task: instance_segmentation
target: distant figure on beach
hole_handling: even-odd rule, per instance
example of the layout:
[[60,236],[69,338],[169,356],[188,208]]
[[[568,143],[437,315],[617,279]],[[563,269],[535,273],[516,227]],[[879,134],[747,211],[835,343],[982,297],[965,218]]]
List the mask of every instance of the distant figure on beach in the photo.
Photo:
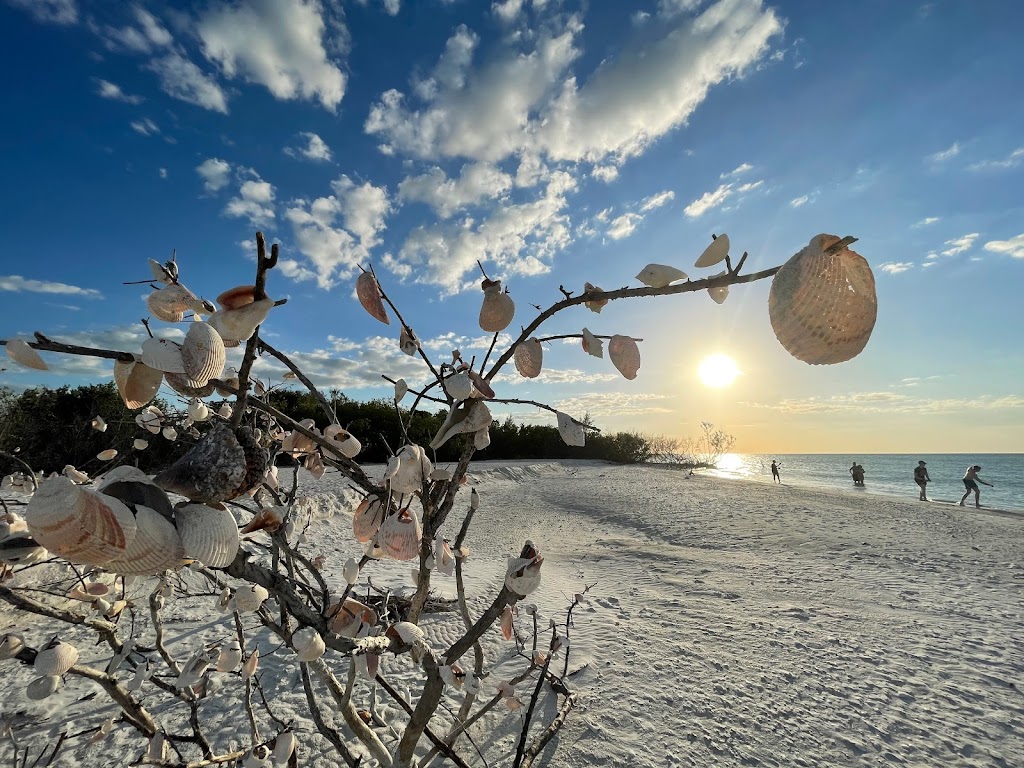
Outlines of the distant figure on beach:
[[780,476],[779,469],[782,466],[775,461],[777,460],[773,460],[771,464],[771,470],[773,477],[773,481],[781,484],[781,480]]
[[914,477],[915,483],[919,486],[920,490],[919,500],[928,501],[926,494],[926,485],[930,481],[930,477],[926,468],[926,462],[922,460],[918,462],[918,466],[914,470]]
[[973,465],[967,469],[963,480],[966,490],[959,504],[963,507],[965,501],[973,490],[975,497],[976,507],[980,508],[980,490],[977,483],[981,483],[993,488],[994,485],[981,479],[978,474],[982,468],[980,465]]
[[864,486],[864,469],[862,465],[858,465],[855,460],[849,471],[852,477],[855,486]]

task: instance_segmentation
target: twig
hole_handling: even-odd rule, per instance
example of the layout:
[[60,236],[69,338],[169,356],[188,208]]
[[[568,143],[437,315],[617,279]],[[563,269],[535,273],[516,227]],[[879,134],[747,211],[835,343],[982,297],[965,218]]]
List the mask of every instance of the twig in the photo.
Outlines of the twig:
[[284,364],[307,388],[316,399],[326,414],[330,423],[337,423],[337,418],[335,412],[322,393],[311,381],[287,356],[270,345],[266,340],[261,338],[259,342],[260,349],[274,357]]
[[526,743],[533,714],[542,688],[545,681],[552,658],[556,649],[557,634],[552,629],[552,638],[548,655],[546,657],[532,695],[524,718],[524,722],[517,748],[517,752],[513,764],[513,768],[520,768],[525,755]]
[[[42,351],[47,351],[84,356],[89,356],[130,362],[134,362],[134,357],[131,353],[59,343],[50,340],[38,332],[36,334],[37,342],[27,342],[29,346]],[[6,345],[9,340],[0,340],[0,345]]]
[[532,768],[535,759],[563,725],[568,715],[576,704],[576,695],[569,695],[564,699],[557,715],[545,730],[540,734],[536,738],[524,752],[519,768]]

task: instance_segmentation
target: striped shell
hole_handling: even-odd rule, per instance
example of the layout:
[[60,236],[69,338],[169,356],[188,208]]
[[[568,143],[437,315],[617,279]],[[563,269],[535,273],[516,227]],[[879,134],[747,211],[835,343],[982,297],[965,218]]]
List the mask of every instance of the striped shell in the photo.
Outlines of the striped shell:
[[158,318],[167,322],[180,322],[183,318],[186,311],[195,307],[198,302],[194,294],[179,284],[170,284],[163,288],[154,291],[147,297],[146,302],[149,311]]
[[486,332],[501,332],[513,321],[515,310],[514,302],[508,294],[502,292],[500,281],[483,280],[482,287],[485,294],[479,317],[479,326]]
[[436,450],[453,437],[459,434],[479,432],[479,430],[489,428],[492,420],[491,412],[483,401],[478,399],[473,399],[462,403],[452,408],[444,422],[431,442],[430,447]]
[[130,506],[137,505],[148,507],[170,520],[174,515],[171,503],[164,491],[154,484],[147,474],[135,467],[121,466],[113,469],[105,474],[97,490],[105,495],[113,497]]
[[142,344],[141,359],[143,363],[156,370],[173,373],[185,373],[180,344],[169,339],[151,337]]
[[121,557],[104,564],[104,568],[112,572],[124,575],[149,576],[180,567],[184,558],[184,552],[181,541],[172,523],[157,512],[145,506],[138,506],[134,509],[138,532]]
[[214,383],[207,382],[200,386],[185,374],[167,373],[165,379],[169,387],[179,394],[188,397],[193,398],[197,397],[202,398],[208,397],[213,394],[216,389]]
[[62,686],[63,682],[62,678],[57,675],[47,675],[31,681],[26,689],[27,698],[31,700],[42,700],[47,698],[55,692]]
[[560,435],[565,443],[570,446],[581,447],[585,445],[585,432],[583,427],[566,414],[561,412],[557,412],[557,427]]
[[582,330],[582,347],[585,352],[597,358],[603,358],[603,341],[596,336],[585,327]]
[[659,288],[667,286],[673,282],[687,279],[686,273],[672,266],[650,263],[635,277],[640,281],[646,285],[653,288]]
[[850,360],[863,350],[872,332],[877,316],[877,301],[874,278],[866,259],[846,247],[833,254],[825,250],[840,240],[834,235],[820,234],[811,239],[810,244],[791,258],[774,277],[769,295],[769,316],[775,334],[785,349],[797,359],[810,364],[832,364]]
[[206,322],[193,322],[190,327],[181,348],[181,356],[184,367],[184,372],[190,381],[188,383],[197,387],[205,386],[210,379],[219,376],[223,371],[226,360],[226,354],[222,337]]
[[368,543],[378,531],[384,518],[385,513],[383,503],[377,496],[367,496],[358,505],[353,515],[353,529],[356,540],[361,543]]
[[515,366],[520,375],[526,378],[536,378],[542,370],[543,354],[543,347],[536,337],[531,337],[516,348],[514,355]]
[[413,645],[426,642],[426,636],[422,628],[414,623],[406,621],[394,623],[385,632],[386,636],[399,639],[403,643],[409,645]]
[[241,426],[235,433],[225,424],[218,422],[196,445],[172,465],[154,477],[154,482],[166,491],[176,493],[194,501],[209,503],[230,500],[244,494],[261,482],[266,471],[269,455],[256,440],[250,428]]
[[364,272],[356,279],[356,293],[358,301],[362,306],[372,317],[385,324],[391,324],[382,301],[378,284],[372,273]]
[[21,365],[31,369],[40,370],[48,370],[48,367],[36,350],[23,340],[18,339],[8,340],[5,347],[8,357]]
[[292,645],[299,660],[303,662],[313,661],[323,656],[326,650],[326,646],[322,637],[312,626],[305,626],[292,634]]
[[59,676],[65,674],[78,661],[79,651],[71,644],[58,640],[54,640],[44,649],[37,653],[32,669],[40,676],[55,675]]
[[32,535],[40,545],[72,562],[95,565],[102,565],[122,555],[136,536],[137,528],[135,517],[127,507],[117,499],[76,485],[67,477],[57,476],[44,480],[25,509],[25,520]]
[[186,557],[193,558],[212,568],[224,568],[232,562],[239,548],[239,535],[235,517],[225,508],[215,508],[202,504],[179,504],[175,509],[175,525]]
[[609,357],[616,368],[626,379],[631,380],[635,379],[641,363],[639,348],[634,340],[630,337],[615,334],[609,342],[608,347]]
[[413,560],[418,555],[422,533],[420,520],[414,509],[405,508],[385,519],[377,533],[377,543],[387,557],[401,561]]
[[695,266],[699,268],[710,267],[724,260],[728,254],[730,246],[729,238],[727,234],[718,235],[696,261]]
[[216,302],[223,310],[238,309],[254,302],[255,298],[254,293],[255,289],[255,285],[243,285],[227,290],[216,297]]
[[143,407],[153,400],[157,393],[163,380],[163,373],[140,362],[126,362],[118,360],[114,362],[114,380],[122,400],[130,410],[135,410]]
[[244,341],[250,338],[258,326],[264,322],[274,305],[274,300],[266,298],[232,309],[222,309],[212,314],[207,321],[220,335],[224,341]]

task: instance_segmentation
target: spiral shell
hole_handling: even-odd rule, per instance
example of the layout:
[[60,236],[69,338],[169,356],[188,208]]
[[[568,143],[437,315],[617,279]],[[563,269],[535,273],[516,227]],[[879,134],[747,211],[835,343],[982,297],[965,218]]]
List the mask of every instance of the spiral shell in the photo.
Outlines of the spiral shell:
[[775,334],[785,349],[797,359],[810,364],[832,364],[850,360],[863,350],[873,330],[877,315],[877,301],[874,278],[866,259],[844,246],[831,253],[828,249],[839,243],[839,238],[829,234],[818,234],[808,245],[784,264],[773,280],[769,295],[769,316]]
[[536,378],[542,370],[543,354],[543,347],[536,337],[531,337],[516,348],[514,355],[514,360],[517,371],[525,378]]
[[62,678],[57,675],[46,675],[30,682],[26,690],[27,697],[31,700],[42,700],[47,698],[55,692],[62,686],[63,682]]
[[343,603],[338,603],[332,606],[328,613],[331,631],[343,637],[353,638],[358,636],[363,627],[372,627],[377,624],[378,616],[374,610],[360,602],[351,598],[346,598]]
[[515,308],[514,302],[508,294],[502,292],[500,281],[484,280],[481,285],[485,294],[479,317],[479,325],[482,330],[490,333],[503,331],[514,319]]
[[356,293],[358,301],[362,306],[372,317],[385,324],[389,324],[389,319],[382,301],[378,284],[372,273],[364,272],[356,279]]
[[626,379],[631,380],[635,379],[641,363],[639,348],[634,340],[630,337],[615,334],[609,342],[608,347],[609,357],[616,368]]
[[672,266],[650,263],[635,277],[646,285],[653,288],[659,288],[667,286],[673,282],[687,279],[686,273]]
[[204,387],[210,379],[218,376],[222,373],[226,360],[226,353],[222,338],[212,326],[204,322],[193,322],[190,327],[181,348],[181,357],[184,368],[184,373],[189,379],[188,383],[196,387]]
[[581,447],[585,445],[585,432],[582,426],[565,413],[557,412],[557,427],[560,435],[565,443],[570,446]]
[[135,410],[143,407],[153,400],[163,380],[163,373],[140,362],[126,362],[118,360],[114,364],[114,380],[122,400],[130,410]]
[[313,661],[321,657],[326,652],[326,646],[322,637],[312,626],[305,626],[292,634],[292,645],[299,660],[303,662]]
[[421,523],[416,511],[407,507],[385,519],[377,533],[376,540],[385,555],[395,560],[404,561],[412,560],[418,555],[422,533]]
[[209,503],[230,500],[242,495],[261,482],[266,470],[269,456],[256,440],[248,427],[241,427],[234,432],[225,424],[217,423],[195,446],[171,466],[154,477],[154,482],[166,491],[176,493],[194,501]]
[[710,267],[724,260],[728,254],[730,246],[729,238],[727,234],[723,234],[716,237],[695,262],[695,266],[699,268]]
[[104,564],[104,568],[114,573],[125,575],[149,576],[180,567],[184,558],[184,552],[180,538],[171,522],[155,511],[145,506],[136,506],[135,511],[137,534],[122,556]]
[[55,675],[59,676],[65,674],[78,661],[79,651],[71,644],[56,639],[38,653],[33,664],[34,671],[40,676]]
[[156,370],[164,372],[184,374],[185,370],[182,355],[181,345],[169,339],[152,337],[143,342],[142,347],[141,359],[144,364]]
[[203,504],[191,503],[178,505],[175,509],[175,526],[179,535],[185,556],[195,559],[212,568],[223,568],[228,566],[234,559],[239,547],[239,535],[236,522],[231,512],[221,505],[217,508]]
[[12,339],[7,342],[5,347],[6,353],[10,359],[28,368],[38,370],[48,370],[48,367],[36,350],[23,340],[17,339]]
[[353,529],[356,540],[361,543],[368,543],[378,531],[383,521],[385,514],[385,510],[381,500],[375,496],[368,496],[362,500],[355,510],[353,517]]
[[462,403],[452,408],[444,422],[431,442],[430,447],[435,450],[439,448],[451,438],[459,434],[477,432],[482,429],[489,428],[493,417],[486,404],[482,400],[474,399]]

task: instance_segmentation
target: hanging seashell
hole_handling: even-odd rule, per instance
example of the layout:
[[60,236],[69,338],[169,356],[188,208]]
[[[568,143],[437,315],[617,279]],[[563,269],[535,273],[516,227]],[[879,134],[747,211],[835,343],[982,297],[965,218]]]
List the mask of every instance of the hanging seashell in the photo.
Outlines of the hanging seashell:
[[468,399],[472,393],[473,385],[472,381],[466,373],[456,373],[445,378],[442,383],[443,388],[454,401],[462,401]]
[[376,612],[371,608],[356,600],[347,597],[344,602],[332,605],[328,613],[330,630],[343,637],[354,638],[361,634],[363,629],[376,626],[378,619]]
[[306,626],[292,634],[292,646],[300,662],[309,662],[320,658],[326,652],[326,646],[323,639],[317,631],[312,626]]
[[101,416],[97,415],[90,422],[90,426],[97,431],[101,432],[105,432],[108,426],[105,420]]
[[157,393],[163,380],[163,373],[140,362],[125,362],[117,359],[114,364],[114,380],[122,400],[130,410],[135,410],[143,407],[153,400]]
[[717,236],[709,246],[705,250],[695,263],[695,267],[703,268],[712,266],[724,260],[728,254],[730,246],[729,238],[727,234],[723,234]]
[[269,455],[254,439],[252,431],[247,427],[240,427],[234,432],[225,424],[218,422],[195,446],[168,468],[156,475],[152,480],[164,490],[182,495],[191,500],[208,503],[230,500],[246,493],[261,482],[266,471]]
[[670,266],[651,263],[646,266],[635,278],[651,288],[659,288],[667,286],[674,282],[687,279],[687,274],[678,269]]
[[218,376],[223,372],[226,360],[226,353],[222,338],[214,328],[205,322],[195,322],[191,324],[181,348],[181,357],[185,374],[194,386],[205,386],[210,379]]
[[48,366],[35,349],[23,340],[17,339],[12,339],[7,342],[5,347],[8,357],[12,360],[27,368],[38,370],[48,370]]
[[147,440],[139,438],[133,439],[133,448],[138,451],[145,450],[149,444]]
[[450,687],[457,688],[461,687],[463,683],[464,673],[462,669],[456,662],[451,665],[446,665],[440,666],[438,670],[443,682]]
[[77,484],[81,484],[88,483],[90,480],[89,476],[85,473],[78,470],[72,465],[66,465],[62,470],[61,474],[70,479]]
[[192,657],[182,668],[174,683],[174,687],[180,689],[185,689],[190,688],[201,680],[206,670],[216,658],[211,653],[201,650]]
[[141,359],[144,364],[158,371],[183,374],[185,373],[180,344],[169,339],[153,337],[143,341]]
[[353,557],[346,560],[343,569],[343,576],[347,584],[354,585],[357,583],[359,575],[359,564]]
[[[303,433],[296,430],[289,433],[282,442],[281,450],[294,458],[300,457],[310,453],[316,450],[316,443],[310,438]],[[305,419],[298,424],[305,429],[316,432],[315,423],[313,419]]]
[[590,332],[585,326],[582,330],[582,347],[585,352],[597,358],[603,358],[603,341]]
[[[598,313],[609,303],[609,299],[605,298],[602,299],[584,302],[585,306],[593,312]],[[603,292],[601,288],[585,281],[584,294],[599,293]]]
[[243,665],[240,671],[240,675],[243,680],[251,678],[255,673],[258,666],[259,658],[259,649],[256,648]]
[[515,310],[514,302],[508,294],[502,292],[500,281],[486,279],[480,284],[485,294],[479,317],[479,324],[482,330],[489,333],[501,332],[513,321]]
[[429,475],[429,480],[433,482],[446,482],[451,480],[453,476],[450,470],[442,468],[434,468]]
[[423,630],[417,624],[406,621],[402,621],[391,625],[384,633],[388,637],[398,639],[406,645],[414,646],[421,643],[426,643],[426,636]]
[[181,566],[185,555],[180,538],[175,528],[169,520],[155,511],[145,506],[135,506],[135,514],[137,533],[120,558],[113,559],[104,564],[104,568],[113,573],[144,576],[156,575],[166,570],[175,569]]
[[397,455],[398,467],[389,479],[391,490],[396,493],[403,494],[411,494],[421,491],[424,482],[429,476],[433,468],[432,464],[422,447],[412,444],[408,444],[401,449]]
[[454,576],[455,560],[451,547],[439,531],[435,539],[433,553],[437,570],[441,573],[448,576]]
[[269,748],[265,745],[257,745],[246,754],[241,763],[242,768],[266,768],[266,761],[270,754]]
[[221,418],[226,419],[230,419],[233,413],[231,405],[225,402],[221,406],[218,410],[218,414]]
[[354,656],[354,662],[356,671],[362,678],[370,680],[375,680],[379,662],[379,655],[370,653],[362,653]]
[[374,536],[380,527],[385,515],[385,510],[380,499],[375,496],[366,496],[358,506],[353,515],[353,529],[356,540],[361,543],[368,543]]
[[641,363],[639,349],[635,341],[630,337],[615,334],[609,342],[608,349],[609,357],[616,368],[627,380],[635,380]]
[[179,284],[170,284],[163,288],[155,290],[147,297],[146,302],[148,308],[151,313],[161,320],[174,323],[182,320],[186,311],[198,307],[202,308],[201,304],[192,292]]
[[[729,285],[714,287],[707,289],[709,295],[716,303],[721,304],[725,301],[729,293]],[[711,276],[714,278],[725,276],[727,272],[723,271]]]
[[585,432],[583,426],[566,414],[561,412],[556,412],[557,426],[560,435],[565,443],[570,446],[581,447],[585,445]]
[[335,443],[342,454],[348,458],[354,458],[360,451],[362,447],[360,442],[350,433],[339,425],[333,424],[325,428],[323,435],[327,439]]
[[211,568],[223,568],[228,566],[234,559],[239,547],[239,532],[233,515],[222,504],[217,507],[194,503],[175,506],[175,525],[186,557],[193,558]]
[[470,507],[473,509],[478,509],[479,507],[480,499],[479,494],[476,488],[471,488],[470,493]]
[[405,380],[400,378],[395,383],[395,402],[401,402],[408,390],[408,386]]
[[135,692],[140,690],[145,681],[151,676],[152,672],[148,659],[144,659],[135,669],[135,674],[130,682],[126,685],[126,689],[130,692]]
[[36,542],[41,546],[73,562],[94,565],[102,565],[123,554],[136,535],[137,528],[134,515],[120,500],[76,485],[68,478],[56,476],[43,481],[26,508],[25,521]]
[[490,445],[491,441],[489,432],[489,428],[483,429],[473,433],[474,447],[478,450],[484,450]]
[[178,435],[177,430],[173,427],[169,426],[163,428],[162,433],[163,437],[169,441],[173,442],[177,439]]
[[317,451],[305,457],[304,468],[312,475],[314,479],[318,480],[322,478],[326,472],[326,468],[320,455]]
[[6,633],[0,637],[0,660],[4,660],[12,658],[18,654],[25,646],[24,638],[20,635],[16,633]]
[[296,747],[296,738],[294,734],[291,730],[285,730],[279,734],[273,741],[273,759],[276,764],[280,765],[284,765],[288,763]]
[[241,663],[242,651],[239,641],[235,638],[226,649],[221,649],[216,664],[216,671],[221,672],[232,672]]
[[55,639],[43,649],[39,651],[33,664],[34,671],[40,676],[55,675],[64,675],[78,661],[79,652],[72,644]]
[[273,299],[265,298],[234,309],[226,309],[220,310],[210,315],[207,322],[218,332],[224,341],[247,341],[255,332],[256,328],[265,321],[274,305]]
[[518,345],[514,354],[514,361],[518,372],[525,378],[536,378],[540,373],[542,368],[543,354],[542,346],[535,336]]
[[176,263],[172,260],[163,265],[151,258],[147,260],[154,280],[166,284],[171,284],[177,279],[178,273]]
[[49,553],[27,532],[10,533],[0,541],[0,564],[21,565],[39,562],[49,557]]
[[531,541],[526,541],[520,556],[516,558],[509,558],[506,572],[505,585],[513,592],[522,597],[529,595],[539,587],[541,580],[540,570],[543,560]]
[[511,641],[514,635],[513,614],[512,606],[506,605],[501,616],[500,623],[501,632],[506,641]]
[[208,381],[201,386],[197,386],[195,382],[184,374],[172,373],[166,373],[164,377],[169,387],[179,394],[191,398],[203,398],[211,396],[216,390],[216,386]]
[[419,553],[422,530],[419,518],[416,511],[407,507],[385,519],[377,533],[376,540],[386,556],[399,561],[406,561],[414,559]]
[[280,505],[261,509],[241,531],[242,534],[263,530],[270,532],[278,530],[281,526],[286,515],[286,509]]
[[812,238],[807,246],[787,261],[773,279],[769,295],[769,314],[772,327],[781,344],[793,357],[812,365],[840,363],[856,357],[865,347],[874,327],[877,315],[877,301],[874,278],[866,259],[845,246],[853,239],[841,240],[834,235],[820,234]]
[[190,402],[187,409],[188,417],[194,422],[203,422],[209,419],[210,414],[209,409],[202,401],[194,398]]
[[474,389],[476,390],[473,394],[474,398],[492,399],[495,395],[494,391],[487,380],[480,374],[475,371],[471,370],[466,372],[473,383]]
[[401,351],[408,356],[415,356],[420,346],[420,342],[412,330],[403,325],[400,333],[399,346]]
[[[232,388],[232,390],[226,389],[223,387],[215,385],[215,388],[218,394],[225,398],[233,396],[235,393],[233,390],[237,391],[240,387],[240,383],[237,372],[234,368],[227,368],[219,381],[225,385]],[[229,346],[226,342],[226,346]]]
[[154,484],[146,473],[134,467],[128,466],[119,466],[106,473],[102,478],[103,482],[96,488],[99,492],[117,499],[129,506],[142,505],[154,510],[169,520],[173,519],[174,514],[170,501],[164,491]]
[[493,418],[490,411],[484,402],[480,400],[473,399],[462,403],[452,408],[444,422],[431,442],[430,447],[436,450],[457,434],[478,432],[479,430],[489,428]]
[[62,686],[63,682],[62,678],[57,675],[47,675],[34,680],[27,686],[26,693],[27,697],[31,700],[42,700],[47,698],[55,692]]
[[249,613],[258,611],[264,601],[268,599],[269,593],[263,586],[252,584],[238,590],[233,597],[235,610],[240,613]]
[[243,285],[227,290],[216,297],[216,302],[222,309],[229,310],[238,309],[254,302],[255,300],[255,285]]
[[385,324],[389,324],[389,319],[382,301],[378,284],[373,274],[368,272],[364,272],[356,279],[356,295],[361,305],[372,317]]

